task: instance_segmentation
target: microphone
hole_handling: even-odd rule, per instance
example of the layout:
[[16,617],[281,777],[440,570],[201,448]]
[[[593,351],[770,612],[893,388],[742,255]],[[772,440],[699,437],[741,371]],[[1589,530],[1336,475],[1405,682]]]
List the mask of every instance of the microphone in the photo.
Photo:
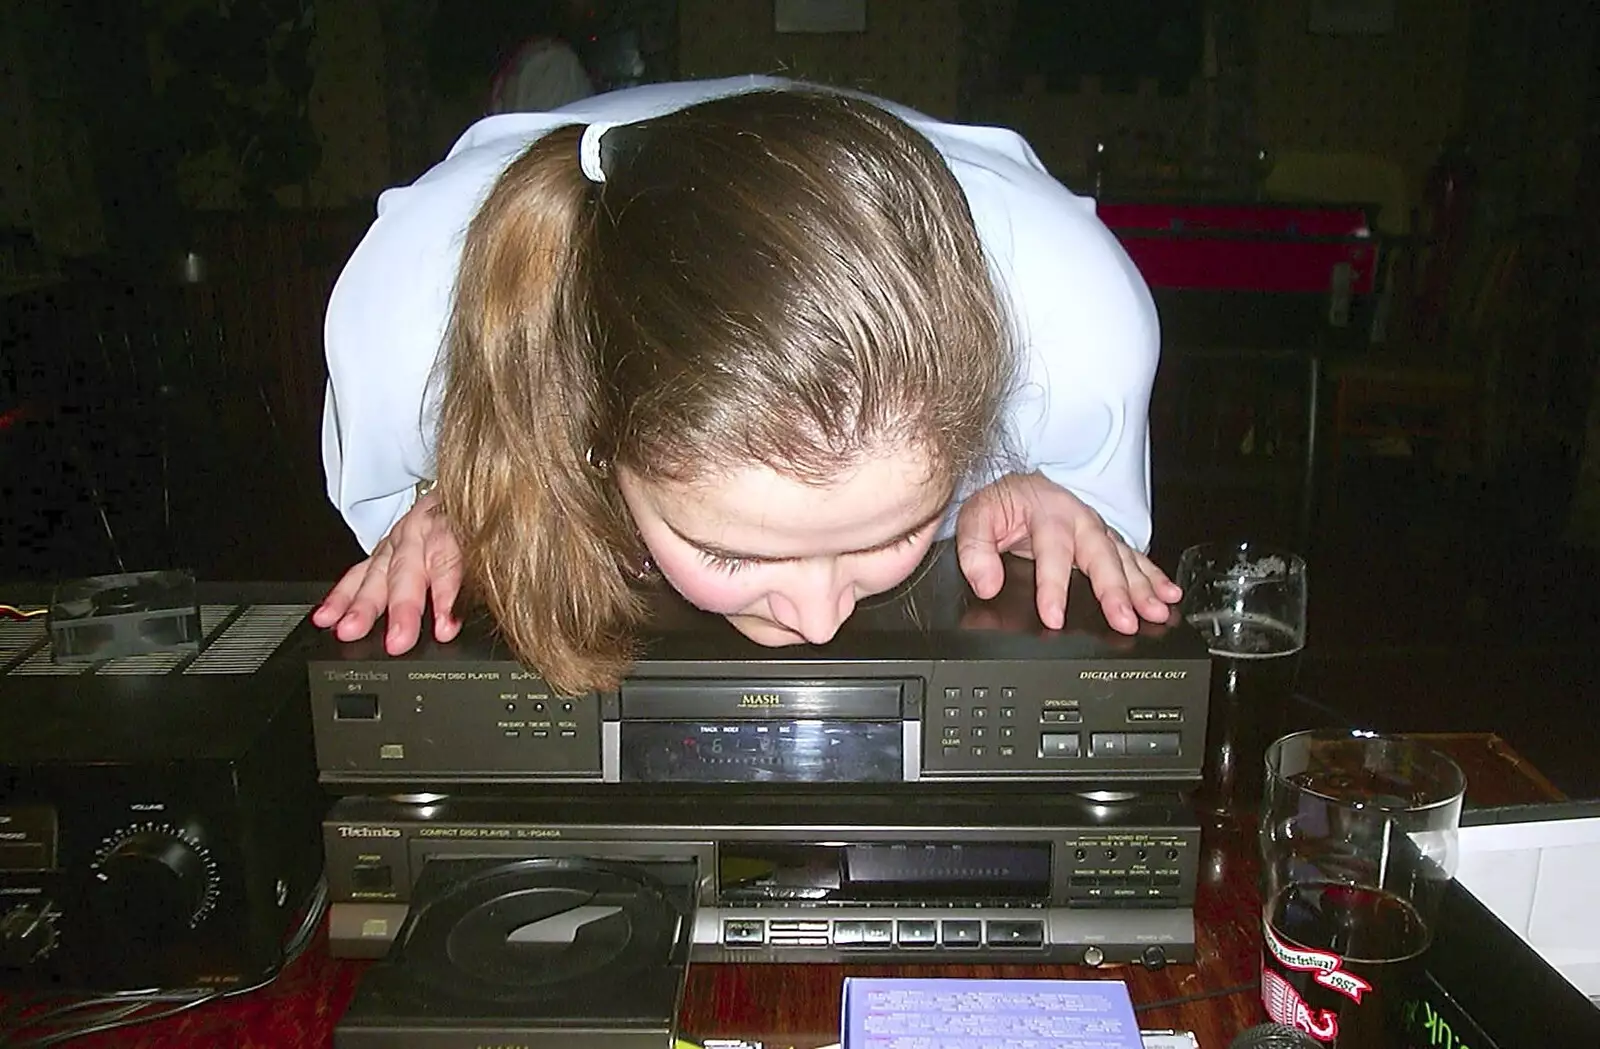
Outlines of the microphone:
[[1253,1027],[1239,1034],[1230,1044],[1229,1049],[1322,1049],[1321,1044],[1308,1035],[1290,1027],[1273,1023],[1268,1023]]

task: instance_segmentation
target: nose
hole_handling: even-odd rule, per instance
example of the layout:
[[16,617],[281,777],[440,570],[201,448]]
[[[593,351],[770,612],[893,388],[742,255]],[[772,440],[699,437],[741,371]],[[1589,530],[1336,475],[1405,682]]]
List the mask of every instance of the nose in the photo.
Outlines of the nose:
[[770,608],[776,621],[814,644],[821,644],[831,640],[845,620],[852,614],[855,606],[855,588],[852,580],[839,573],[836,560],[827,559],[815,562],[796,562],[769,595]]

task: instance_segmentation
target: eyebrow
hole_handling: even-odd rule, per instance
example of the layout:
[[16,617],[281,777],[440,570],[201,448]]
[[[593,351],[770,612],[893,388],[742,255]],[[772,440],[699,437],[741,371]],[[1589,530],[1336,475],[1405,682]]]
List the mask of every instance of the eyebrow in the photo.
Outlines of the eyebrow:
[[[761,563],[781,563],[800,559],[795,557],[776,557],[737,551],[712,543],[702,541],[684,533],[663,517],[662,521],[677,538],[701,552],[717,559]],[[937,509],[910,528],[885,541],[873,546],[842,552],[846,554],[859,554],[870,553],[889,548],[907,540],[942,518],[949,510],[948,500],[944,500]]]

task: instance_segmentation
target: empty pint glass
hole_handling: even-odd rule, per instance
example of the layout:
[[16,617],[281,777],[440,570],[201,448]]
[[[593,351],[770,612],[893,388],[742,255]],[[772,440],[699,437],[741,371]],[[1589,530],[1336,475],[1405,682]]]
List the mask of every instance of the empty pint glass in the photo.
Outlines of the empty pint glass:
[[1339,1049],[1398,1049],[1399,1012],[1420,969],[1420,958],[1431,941],[1440,900],[1456,868],[1458,824],[1466,780],[1451,759],[1415,740],[1345,730],[1295,733],[1276,741],[1267,749],[1265,793],[1260,828],[1263,869],[1263,941],[1261,997],[1269,1017]]
[[1182,612],[1205,640],[1211,654],[1211,687],[1200,803],[1215,815],[1254,811],[1262,796],[1262,758],[1268,744],[1288,729],[1287,712],[1306,635],[1307,575],[1305,560],[1292,552],[1249,542],[1199,544],[1182,552],[1175,581],[1183,590]]

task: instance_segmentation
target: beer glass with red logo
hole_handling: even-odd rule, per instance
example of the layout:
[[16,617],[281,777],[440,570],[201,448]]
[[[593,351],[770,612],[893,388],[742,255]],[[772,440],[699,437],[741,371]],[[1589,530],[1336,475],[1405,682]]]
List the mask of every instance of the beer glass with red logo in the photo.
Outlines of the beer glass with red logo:
[[1452,760],[1418,740],[1355,730],[1321,730],[1288,735],[1267,747],[1260,839],[1263,864],[1263,950],[1261,999],[1271,1020],[1300,1030],[1336,1049],[1399,1049],[1399,1014],[1433,934],[1440,900],[1456,869],[1458,828],[1466,777]]

